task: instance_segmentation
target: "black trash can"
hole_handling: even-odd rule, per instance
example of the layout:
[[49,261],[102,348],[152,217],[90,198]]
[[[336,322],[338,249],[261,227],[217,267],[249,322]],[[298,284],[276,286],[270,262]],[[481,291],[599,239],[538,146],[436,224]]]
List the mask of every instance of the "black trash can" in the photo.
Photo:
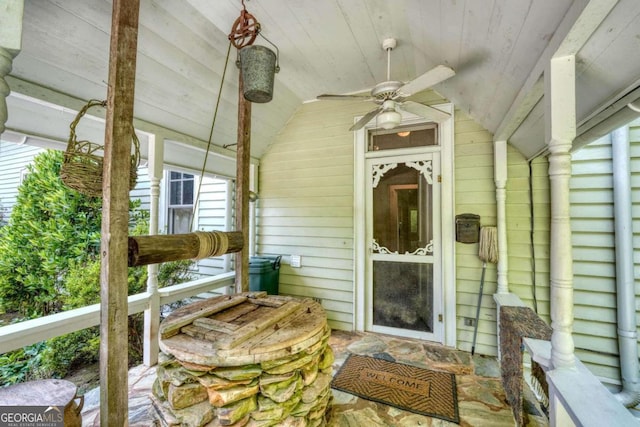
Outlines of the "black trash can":
[[274,256],[263,255],[259,256],[250,257],[249,262],[249,285],[250,291],[265,291],[270,295],[278,295],[279,273],[281,259],[280,255]]

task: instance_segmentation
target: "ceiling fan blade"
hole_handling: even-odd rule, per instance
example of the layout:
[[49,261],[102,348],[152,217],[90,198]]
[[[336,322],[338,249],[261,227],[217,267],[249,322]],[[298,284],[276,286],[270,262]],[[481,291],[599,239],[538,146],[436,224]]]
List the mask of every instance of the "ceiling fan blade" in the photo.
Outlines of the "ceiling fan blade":
[[439,65],[407,83],[398,89],[399,94],[404,97],[408,97],[414,94],[422,91],[455,75],[454,70],[443,65]]
[[365,126],[368,122],[380,112],[382,111],[382,106],[379,107],[369,112],[355,123],[349,130],[350,131],[355,131],[360,129]]
[[349,95],[327,94],[323,94],[316,97],[316,99],[321,100],[339,100],[352,101],[356,100],[367,101],[375,99],[368,95]]
[[415,102],[411,101],[406,101],[402,103],[402,109],[414,114],[424,117],[435,122],[439,122],[443,121],[447,119],[451,116],[450,114],[429,106]]

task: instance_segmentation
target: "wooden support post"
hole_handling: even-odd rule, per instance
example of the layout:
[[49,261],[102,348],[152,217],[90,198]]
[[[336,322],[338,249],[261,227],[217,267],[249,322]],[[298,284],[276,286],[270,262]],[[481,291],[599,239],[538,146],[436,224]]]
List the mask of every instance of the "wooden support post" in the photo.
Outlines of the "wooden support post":
[[139,5],[139,0],[114,0],[113,5],[109,62],[103,181],[103,206],[101,248],[101,307],[100,376],[100,418],[102,426],[124,426],[128,424],[128,308],[127,304],[128,282],[128,229],[130,158],[131,154],[133,108],[135,83]]
[[239,78],[238,117],[237,150],[236,179],[236,230],[243,231],[243,249],[236,257],[235,265],[236,275],[236,292],[245,292],[249,291],[248,271],[249,267],[249,191],[250,179],[249,175],[250,157],[251,115],[251,102],[245,99],[243,93],[243,86],[242,73]]

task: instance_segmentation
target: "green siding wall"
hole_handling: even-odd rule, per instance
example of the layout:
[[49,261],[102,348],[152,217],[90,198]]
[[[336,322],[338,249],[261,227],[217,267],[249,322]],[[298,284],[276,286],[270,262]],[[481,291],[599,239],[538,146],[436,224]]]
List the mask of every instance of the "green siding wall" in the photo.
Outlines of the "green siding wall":
[[[346,330],[353,329],[353,213],[353,163],[354,135],[346,130],[352,125],[354,116],[362,114],[370,106],[366,103],[336,102],[316,102],[305,104],[298,110],[261,160],[259,171],[259,199],[257,203],[257,254],[285,254],[285,262],[281,265],[279,291],[284,294],[320,298],[326,311],[331,327]],[[291,268],[287,261],[290,254],[301,255],[302,268]]]
[[[522,301],[536,311],[549,324],[549,259],[550,209],[548,167],[547,157],[539,157],[531,161],[531,173],[528,161],[514,147],[508,146],[508,172],[506,210],[507,221],[508,275],[509,291],[519,296]],[[533,203],[533,238],[531,234],[532,228],[531,199]]]
[[[479,215],[482,226],[496,226],[496,213],[493,146],[492,135],[465,114],[456,109],[455,134],[455,214],[471,213]],[[478,255],[478,244],[455,243],[456,254],[457,322],[457,332],[458,348],[469,351],[472,347],[474,326],[465,326],[465,318],[475,319],[482,269],[482,262]],[[493,295],[496,290],[496,264],[487,263],[481,308],[478,325],[478,333],[475,350],[480,354],[497,355],[496,336],[496,311]]]

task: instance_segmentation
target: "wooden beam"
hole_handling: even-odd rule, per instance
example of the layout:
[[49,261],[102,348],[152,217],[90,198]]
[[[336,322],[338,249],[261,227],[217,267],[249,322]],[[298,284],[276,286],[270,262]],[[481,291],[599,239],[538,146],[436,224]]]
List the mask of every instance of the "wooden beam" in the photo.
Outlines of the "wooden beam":
[[242,231],[223,232],[213,231],[182,234],[162,235],[132,236],[128,238],[128,263],[130,267],[153,264],[186,259],[198,259],[242,251],[244,238]]
[[106,118],[103,181],[103,200],[101,246],[101,301],[100,382],[100,418],[102,426],[124,426],[128,424],[128,311],[127,305],[128,283],[128,240],[129,182],[135,78],[137,47],[139,0],[113,0]]
[[250,177],[249,175],[250,161],[251,112],[251,102],[244,98],[242,74],[240,72],[239,79],[237,152],[236,171],[236,230],[243,232],[243,249],[236,257],[235,263],[236,277],[236,292],[240,293],[249,291],[248,271],[249,267],[249,194]]
[[595,31],[618,1],[619,0],[576,0],[567,12],[544,51],[539,58],[501,123],[494,134],[494,140],[508,140],[527,117],[544,95],[544,85],[542,76],[550,61],[554,56],[575,55],[587,41],[591,34]]

